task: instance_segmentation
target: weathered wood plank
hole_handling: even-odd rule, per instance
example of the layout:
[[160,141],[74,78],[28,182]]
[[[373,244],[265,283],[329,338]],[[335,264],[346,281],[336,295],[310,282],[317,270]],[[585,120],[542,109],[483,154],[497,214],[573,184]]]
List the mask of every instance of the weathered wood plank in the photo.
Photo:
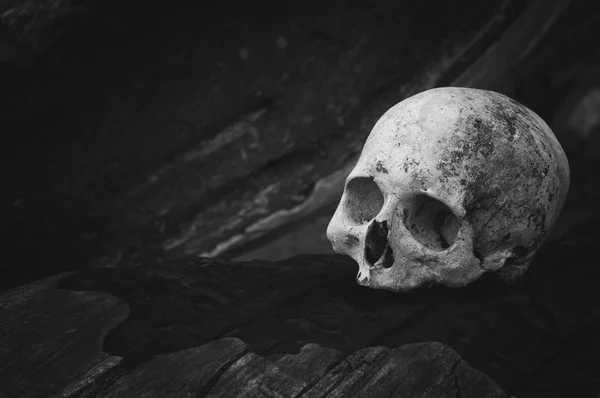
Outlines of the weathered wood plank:
[[361,349],[349,355],[333,369],[325,375],[309,389],[304,394],[309,398],[313,398],[327,396],[335,391],[339,394],[345,389],[350,389],[350,387],[361,383],[368,373],[372,373],[378,364],[382,362],[383,358],[389,355],[389,349],[380,346],[369,348]]
[[467,397],[501,397],[508,396],[493,381],[483,374],[473,369],[460,358],[454,351],[439,343],[418,343],[391,350],[383,347],[362,349],[352,354],[327,374],[314,386],[302,395],[308,397],[384,397],[442,397],[446,396]]
[[[306,352],[315,351],[323,355],[323,348],[316,346],[306,347],[293,359],[297,366],[290,368],[282,368],[280,361],[272,363],[252,354],[242,358],[228,370],[214,387],[209,396],[214,397],[239,396],[266,397],[424,397],[432,396],[439,397],[447,396],[464,397],[503,397],[508,396],[491,379],[465,364],[455,352],[439,343],[420,343],[391,350],[383,347],[368,348],[357,351],[341,361],[338,353],[330,353],[326,361],[321,361],[320,365],[337,365],[329,369],[321,366],[307,367],[304,358]],[[305,365],[299,370],[298,365]]]
[[230,395],[241,396],[272,396],[295,397],[301,395],[307,388],[318,380],[343,358],[339,351],[332,349],[327,349],[314,344],[310,344],[302,347],[297,355],[287,354],[274,361],[260,357],[255,354],[250,354],[233,364],[215,385],[209,396],[218,397]]
[[41,280],[12,290],[0,296],[0,378],[1,382],[0,395],[8,397],[49,397],[61,392],[67,397],[81,393],[99,381],[109,382],[122,373],[122,359],[102,352],[102,343],[107,333],[126,318],[129,312],[127,307],[121,300],[102,292],[84,292],[64,291],[56,288],[63,275]]
[[475,397],[507,397],[506,393],[486,376],[470,368],[454,351],[439,343],[419,343],[405,346],[391,350],[380,362],[371,366],[371,372],[367,372],[367,377],[355,378],[351,384],[345,381],[328,395],[334,397],[375,397],[379,396],[392,397],[434,397],[438,396]]
[[336,350],[324,348],[314,344],[305,345],[297,355],[287,354],[276,360],[262,357],[253,352],[247,352],[249,348],[238,339],[229,338],[209,343],[203,346],[157,357],[137,367],[100,393],[100,396],[110,398],[137,396],[154,397],[191,397],[196,396],[221,397],[334,397],[373,396],[382,397],[409,396],[503,397],[507,396],[491,379],[469,366],[452,350],[439,343],[424,343],[411,345],[392,350],[382,347],[363,349],[345,358]]
[[167,355],[159,356],[148,362],[142,364],[129,374],[123,376],[99,395],[106,398],[131,397],[190,397],[205,396],[214,379],[226,370],[248,350],[247,346],[237,339],[230,338],[212,342],[197,348],[193,348]]

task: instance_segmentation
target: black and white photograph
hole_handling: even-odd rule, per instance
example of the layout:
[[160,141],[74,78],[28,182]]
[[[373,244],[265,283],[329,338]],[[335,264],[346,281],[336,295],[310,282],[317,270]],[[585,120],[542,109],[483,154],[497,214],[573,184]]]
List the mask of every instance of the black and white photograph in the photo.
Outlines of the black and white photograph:
[[0,129],[3,158],[0,270],[0,398],[600,398],[600,0],[263,0],[153,1],[131,0],[0,0]]

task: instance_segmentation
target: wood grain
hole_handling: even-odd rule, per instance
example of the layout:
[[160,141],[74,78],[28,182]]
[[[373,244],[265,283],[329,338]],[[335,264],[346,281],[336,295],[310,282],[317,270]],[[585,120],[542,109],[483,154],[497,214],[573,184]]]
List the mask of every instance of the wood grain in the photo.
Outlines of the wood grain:
[[74,396],[90,388],[100,380],[108,383],[122,373],[122,358],[110,355],[102,351],[103,340],[110,330],[127,318],[130,310],[120,299],[102,292],[86,292],[64,291],[57,288],[57,284],[66,275],[59,275],[14,289],[0,296],[0,377],[1,382],[0,397],[50,397],[62,392],[63,396]]

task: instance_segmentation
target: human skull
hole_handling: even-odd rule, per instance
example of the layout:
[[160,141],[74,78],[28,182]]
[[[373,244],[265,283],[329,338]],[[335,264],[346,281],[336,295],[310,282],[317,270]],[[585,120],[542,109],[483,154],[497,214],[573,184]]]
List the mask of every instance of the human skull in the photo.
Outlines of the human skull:
[[565,201],[569,186],[570,171],[566,155],[550,128],[537,114],[514,100],[495,92],[468,88],[446,87],[426,91],[404,100],[391,108],[379,119],[366,141],[357,164],[347,178],[343,195],[326,231],[335,251],[351,256],[359,265],[357,283],[372,288],[401,291],[432,283],[455,287],[465,286],[487,272],[493,272],[509,284],[523,274],[554,223]]

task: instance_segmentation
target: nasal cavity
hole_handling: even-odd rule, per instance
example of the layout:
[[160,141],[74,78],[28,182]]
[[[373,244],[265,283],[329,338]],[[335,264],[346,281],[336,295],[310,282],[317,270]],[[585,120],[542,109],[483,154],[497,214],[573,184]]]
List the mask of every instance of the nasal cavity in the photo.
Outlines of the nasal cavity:
[[365,243],[365,257],[369,264],[374,265],[379,264],[386,268],[390,268],[393,263],[393,253],[388,241],[388,227],[386,221],[379,222],[375,219],[369,227],[367,233]]

